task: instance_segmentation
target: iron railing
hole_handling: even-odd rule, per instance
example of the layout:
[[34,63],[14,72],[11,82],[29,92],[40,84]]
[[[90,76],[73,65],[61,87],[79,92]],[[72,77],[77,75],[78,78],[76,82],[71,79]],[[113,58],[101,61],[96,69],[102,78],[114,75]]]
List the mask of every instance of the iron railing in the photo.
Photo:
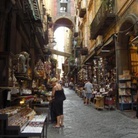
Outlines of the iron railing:
[[103,29],[105,30],[108,26],[109,28],[110,23],[111,25],[115,18],[115,7],[114,0],[108,0],[104,2],[103,2],[100,7],[93,21],[92,22],[90,27],[91,29],[90,28],[91,34],[91,38],[94,39],[95,39],[97,35],[99,35],[98,33],[100,32],[101,35],[103,33]]

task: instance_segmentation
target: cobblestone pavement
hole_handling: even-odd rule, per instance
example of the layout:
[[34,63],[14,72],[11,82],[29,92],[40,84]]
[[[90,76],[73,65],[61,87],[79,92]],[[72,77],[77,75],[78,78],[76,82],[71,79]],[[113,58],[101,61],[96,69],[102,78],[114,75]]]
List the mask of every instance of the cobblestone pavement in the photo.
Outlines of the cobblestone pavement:
[[95,109],[93,105],[87,105],[89,106],[84,105],[82,100],[79,96],[78,97],[74,91],[67,88],[65,88],[65,93],[67,98],[64,103],[64,123],[65,127],[63,128],[53,128],[53,124],[49,124],[47,137],[50,138],[138,138],[138,119],[133,119],[126,116],[121,113],[117,110],[111,110],[113,111],[105,110],[99,111]]

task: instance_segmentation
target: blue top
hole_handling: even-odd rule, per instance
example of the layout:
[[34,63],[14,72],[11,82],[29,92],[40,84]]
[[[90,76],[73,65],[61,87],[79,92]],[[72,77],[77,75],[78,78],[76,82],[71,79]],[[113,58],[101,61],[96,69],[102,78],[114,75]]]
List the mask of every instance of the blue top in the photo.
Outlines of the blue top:
[[86,93],[92,93],[93,86],[92,83],[88,82],[84,85],[84,87],[86,91]]

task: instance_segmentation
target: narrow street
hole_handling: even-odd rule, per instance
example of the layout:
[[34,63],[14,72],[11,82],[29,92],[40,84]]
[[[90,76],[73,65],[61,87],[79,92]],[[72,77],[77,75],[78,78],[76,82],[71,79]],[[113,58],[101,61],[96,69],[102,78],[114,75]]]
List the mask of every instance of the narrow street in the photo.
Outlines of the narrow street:
[[67,88],[65,88],[65,93],[67,98],[65,102],[64,103],[64,128],[53,128],[53,124],[49,124],[47,137],[50,138],[138,138],[138,120],[130,118],[122,114],[121,111],[117,110],[113,110],[111,111],[107,110],[103,110],[99,111],[95,109],[93,105],[87,105],[89,106],[84,105],[82,100],[74,91]]

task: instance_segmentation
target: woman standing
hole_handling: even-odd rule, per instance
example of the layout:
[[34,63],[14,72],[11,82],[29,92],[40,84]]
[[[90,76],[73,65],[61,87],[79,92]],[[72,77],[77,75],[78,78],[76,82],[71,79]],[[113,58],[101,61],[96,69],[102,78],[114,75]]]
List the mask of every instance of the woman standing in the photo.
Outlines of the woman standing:
[[53,88],[52,91],[53,102],[54,100],[53,105],[53,109],[56,116],[57,121],[55,126],[53,127],[60,128],[58,127],[62,127],[64,126],[63,123],[63,117],[64,119],[63,112],[63,102],[65,99],[64,91],[60,83],[59,84],[57,78],[52,78],[51,80]]

